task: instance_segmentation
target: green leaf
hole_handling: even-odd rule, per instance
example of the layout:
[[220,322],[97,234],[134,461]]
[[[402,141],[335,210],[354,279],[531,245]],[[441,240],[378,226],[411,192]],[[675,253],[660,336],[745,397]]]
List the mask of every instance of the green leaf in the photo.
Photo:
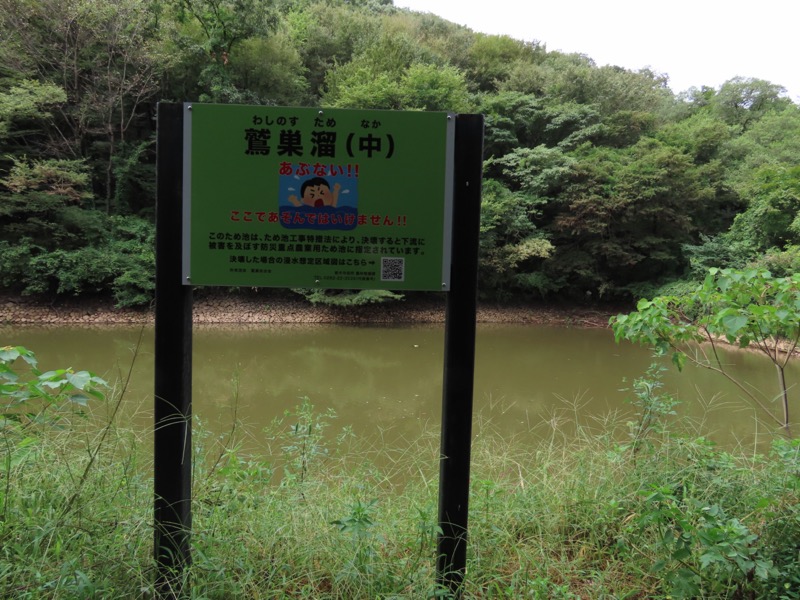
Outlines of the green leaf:
[[81,394],[74,394],[69,397],[69,401],[73,404],[84,407],[88,405],[88,398]]
[[689,548],[685,547],[677,549],[672,555],[673,560],[683,561],[688,560],[691,556],[691,552]]
[[667,564],[667,561],[663,559],[659,559],[651,566],[650,573],[658,573],[664,570]]
[[72,385],[76,388],[82,390],[92,379],[91,374],[86,371],[82,371],[75,373],[66,373],[66,380]]
[[723,317],[722,322],[725,331],[728,336],[738,337],[740,331],[748,325],[748,317],[741,315],[730,315]]
[[18,348],[7,346],[0,349],[0,361],[5,362],[12,362],[17,359],[20,355]]
[[38,379],[40,384],[52,389],[57,388],[69,382],[65,377],[68,371],[63,369],[58,370],[51,370],[39,375]]

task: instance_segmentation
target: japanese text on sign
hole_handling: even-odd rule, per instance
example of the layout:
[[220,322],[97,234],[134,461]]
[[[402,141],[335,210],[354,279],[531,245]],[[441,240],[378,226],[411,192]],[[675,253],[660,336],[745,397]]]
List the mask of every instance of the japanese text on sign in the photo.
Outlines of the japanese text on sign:
[[449,277],[448,176],[454,129],[446,113],[414,113],[194,104],[184,112],[192,155],[184,160],[190,192],[184,192],[190,209],[183,228],[190,228],[188,257],[184,261],[185,282],[195,285],[249,285],[253,286],[383,288],[390,282],[394,289],[447,289]]

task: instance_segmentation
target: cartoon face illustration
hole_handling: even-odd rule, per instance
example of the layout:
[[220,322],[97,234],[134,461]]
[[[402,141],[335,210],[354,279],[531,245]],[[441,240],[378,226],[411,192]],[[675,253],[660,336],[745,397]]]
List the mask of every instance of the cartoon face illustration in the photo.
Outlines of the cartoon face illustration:
[[320,207],[327,206],[336,207],[341,186],[336,182],[332,191],[327,180],[320,177],[315,177],[304,182],[301,187],[301,199],[294,195],[288,197],[289,202],[296,206],[304,205],[314,207]]

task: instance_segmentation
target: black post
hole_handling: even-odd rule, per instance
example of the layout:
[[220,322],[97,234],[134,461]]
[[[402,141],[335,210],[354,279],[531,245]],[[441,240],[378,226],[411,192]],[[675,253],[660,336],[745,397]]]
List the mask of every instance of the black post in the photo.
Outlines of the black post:
[[442,530],[437,543],[437,580],[459,598],[466,569],[466,555],[474,376],[477,291],[477,273],[480,215],[483,140],[483,115],[457,115],[455,136],[454,197],[451,284],[446,306],[445,346],[439,494],[439,524]]
[[160,103],[158,107],[157,140],[156,257],[154,432],[154,552],[157,568],[156,592],[162,599],[188,595],[184,570],[191,562],[189,542],[191,530],[191,469],[192,461],[191,436],[192,288],[181,284],[183,156],[183,105]]

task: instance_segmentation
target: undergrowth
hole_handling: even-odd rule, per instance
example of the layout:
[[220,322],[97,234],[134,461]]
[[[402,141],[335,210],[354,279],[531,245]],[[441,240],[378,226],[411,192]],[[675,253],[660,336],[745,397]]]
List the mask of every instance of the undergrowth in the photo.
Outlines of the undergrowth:
[[[659,391],[657,372],[650,372],[651,386],[637,380],[632,388],[638,423],[611,416],[593,427],[571,423],[568,435],[557,425],[510,438],[477,420],[472,466],[468,560],[463,597],[564,599],[591,598],[800,598],[800,504],[800,443],[777,437],[769,454],[723,449],[674,420],[679,408]],[[448,597],[435,583],[439,444],[438,431],[425,430],[399,448],[354,436],[330,411],[320,411],[304,398],[296,408],[263,429],[255,430],[235,421],[228,432],[218,436],[195,422],[192,557],[187,594],[196,598],[300,598],[331,599]],[[43,386],[65,417],[52,422],[40,418],[42,398],[12,396],[43,374],[19,368],[24,355],[4,358],[2,430],[0,434],[0,598],[153,598],[152,451],[147,436],[117,422],[116,402],[121,402],[125,388],[85,402],[66,402],[77,390]]]

